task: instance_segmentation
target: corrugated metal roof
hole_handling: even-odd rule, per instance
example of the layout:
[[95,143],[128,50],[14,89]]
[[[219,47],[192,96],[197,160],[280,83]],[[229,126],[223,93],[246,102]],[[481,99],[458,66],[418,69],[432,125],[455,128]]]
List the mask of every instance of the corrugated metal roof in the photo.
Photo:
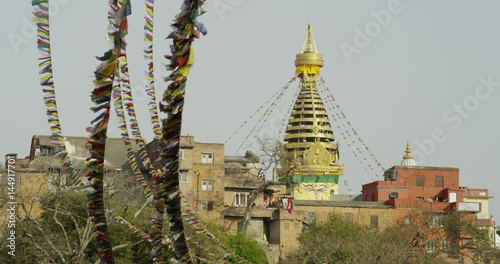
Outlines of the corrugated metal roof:
[[[121,138],[108,138],[106,142],[105,161],[105,168],[109,169],[124,168],[129,168],[127,161],[127,149]],[[66,148],[71,158],[72,162],[75,167],[85,167],[85,160],[89,157],[90,153],[86,146],[87,137],[83,137],[65,136],[65,142]],[[51,146],[51,141],[50,136],[46,135],[36,135],[33,137],[38,139],[39,145],[44,146]],[[137,151],[138,147],[132,139],[132,150]],[[137,154],[135,158],[139,158]]]

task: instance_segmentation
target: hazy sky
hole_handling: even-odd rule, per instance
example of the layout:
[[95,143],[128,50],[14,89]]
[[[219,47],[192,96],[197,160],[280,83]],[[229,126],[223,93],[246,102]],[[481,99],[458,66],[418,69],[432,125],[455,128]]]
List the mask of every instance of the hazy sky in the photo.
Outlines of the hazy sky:
[[[500,38],[498,33],[500,1],[483,1],[307,1],[213,0],[206,3],[207,13],[200,18],[210,33],[196,42],[196,61],[188,82],[183,129],[183,133],[193,135],[197,141],[223,143],[260,106],[282,87],[293,75],[295,54],[300,51],[308,19],[312,23],[318,49],[324,56],[325,64],[322,75],[345,113],[364,141],[386,168],[399,164],[407,141],[412,144],[418,165],[456,167],[460,168],[460,186],[490,188],[490,195],[497,196],[491,202],[490,211],[499,217],[500,126],[498,120],[500,110],[500,54]],[[91,105],[89,93],[92,89],[92,73],[97,63],[94,55],[102,55],[108,45],[105,39],[107,1],[52,0],[53,6],[51,25],[54,75],[63,135],[86,136],[84,129],[94,116],[89,109]],[[28,156],[31,137],[35,134],[49,134],[38,76],[36,38],[32,31],[30,1],[11,1],[8,11],[1,16],[1,75],[4,84],[0,116],[3,127],[0,142],[0,155],[13,152]],[[132,85],[137,88],[135,99],[143,135],[151,139],[146,97],[141,88],[145,66],[142,56],[143,1],[131,0],[133,13],[130,19],[129,56]],[[156,1],[155,44],[158,87],[162,92],[165,86],[160,79],[168,74],[162,67],[170,42],[163,39],[171,32],[170,24],[182,1]],[[355,193],[371,179],[359,165],[341,137],[336,135],[341,144],[341,161],[345,166],[345,176]],[[255,116],[226,146],[226,154],[234,154],[259,118]],[[297,86],[293,85],[276,109],[286,112]],[[272,131],[278,136],[279,114],[272,117],[262,131]],[[118,129],[111,129],[110,136],[119,137]],[[345,186],[340,182],[340,191],[345,193]]]

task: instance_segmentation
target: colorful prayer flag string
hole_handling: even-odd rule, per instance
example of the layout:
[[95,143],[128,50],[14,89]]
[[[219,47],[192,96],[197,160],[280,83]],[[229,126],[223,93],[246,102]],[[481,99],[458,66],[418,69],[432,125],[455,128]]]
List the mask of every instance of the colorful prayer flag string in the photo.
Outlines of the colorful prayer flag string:
[[192,263],[185,237],[184,228],[182,217],[178,174],[179,162],[179,147],[186,83],[190,69],[194,62],[194,50],[191,44],[198,37],[207,33],[204,25],[196,21],[197,17],[204,13],[201,7],[205,0],[184,0],[181,11],[175,18],[174,24],[172,24],[173,32],[167,37],[174,39],[171,48],[172,54],[165,57],[171,61],[167,68],[173,72],[164,80],[170,83],[164,93],[162,103],[160,103],[160,110],[166,113],[167,117],[163,120],[162,135],[162,148],[161,161],[164,167],[163,173],[154,178],[154,197],[152,203],[158,215],[151,215],[152,226],[150,233],[152,244],[152,250],[151,255],[153,262],[163,262],[164,258],[161,252],[161,233],[163,226],[163,215],[166,214],[169,224],[169,235],[175,259],[183,263]]
[[[324,98],[324,103],[326,108],[335,112],[331,115],[335,122],[335,124],[339,130],[341,136],[343,137],[349,148],[353,153],[357,160],[363,167],[366,172],[375,180],[372,175],[374,169],[368,164],[367,166],[365,163],[367,158],[363,158],[363,152],[361,152],[360,148],[355,145],[357,141],[354,141],[347,128],[345,120],[341,117],[339,113],[340,109],[338,105],[335,104],[333,100],[331,95]],[[319,84],[318,91],[323,93],[323,86]],[[325,93],[330,92],[325,89]],[[341,130],[343,126],[344,130]],[[368,170],[371,168],[371,171]]]
[[144,18],[145,22],[144,29],[144,57],[146,61],[147,65],[147,69],[145,72],[145,77],[144,81],[146,94],[149,98],[149,104],[148,102],[150,118],[155,139],[160,139],[162,135],[161,131],[161,127],[159,119],[158,112],[156,97],[154,74],[153,47],[154,18],[154,0],[145,0],[146,14]]
[[118,126],[121,131],[121,136],[124,143],[127,149],[127,160],[131,167],[133,172],[136,179],[136,182],[142,186],[146,198],[150,198],[152,195],[151,191],[146,181],[143,176],[142,172],[140,169],[136,160],[134,151],[132,147],[127,127],[123,108],[122,97],[119,79],[119,74],[118,70],[115,71],[114,86],[112,92],[112,98],[114,101],[115,110],[117,117],[118,122]]
[[272,112],[273,112],[274,108],[283,96],[285,91],[286,90],[287,90],[296,79],[297,76],[295,76],[292,78],[285,84],[269,106],[264,113],[257,123],[252,129],[237,149],[237,153],[240,149],[252,134],[257,129],[256,135],[257,134],[261,131],[261,130],[265,122]]
[[[133,101],[132,93],[128,68],[128,62],[126,52],[126,45],[121,45],[118,60],[119,76],[121,92],[120,100],[121,104],[125,106],[127,116],[129,117],[129,123],[132,136],[135,140],[135,142],[138,146],[138,152],[141,159],[142,163],[152,177],[156,177],[157,171],[153,167],[150,159],[147,153],[145,140],[142,137],[140,130],[139,125],[135,111],[135,107]],[[120,126],[120,129],[127,129],[126,120],[124,117],[125,125]],[[137,175],[140,173],[142,175],[138,167],[135,167],[137,169],[133,172]],[[128,157],[135,154],[132,152],[128,152]],[[147,184],[146,182],[139,178],[143,184]],[[131,164],[133,169],[137,164]]]
[[72,163],[70,156],[66,150],[65,141],[62,133],[57,106],[55,88],[53,77],[51,52],[50,39],[50,27],[49,0],[32,0],[33,10],[33,21],[37,27],[37,44],[39,52],[39,72],[42,89],[44,96],[43,100],[46,108],[46,112],[51,132],[51,143],[55,148],[55,156],[59,159],[62,164],[62,169],[65,174],[67,173],[67,184],[73,186],[85,184],[78,178],[78,172]]
[[[365,168],[366,171],[370,170],[374,173],[376,177],[380,177],[376,171],[375,168],[381,169],[383,175],[384,170],[383,166],[370,150],[364,142],[360,137],[358,132],[354,129],[350,122],[347,120],[346,116],[340,107],[331,93],[323,78],[320,76],[320,86],[324,87],[324,91],[330,95],[326,97],[332,100],[325,102],[333,105],[333,110],[336,110],[335,115],[331,115],[337,120],[337,126],[340,130],[340,122],[345,130],[341,133],[350,148],[352,143],[352,150],[355,156],[360,163],[366,162],[368,163]],[[373,160],[373,164],[370,164],[365,156],[369,154],[369,159]],[[361,144],[361,147],[356,147],[357,142]],[[346,125],[349,127],[347,129]],[[352,131],[352,134],[349,132]]]
[[[294,106],[294,101],[292,101],[289,106],[287,112],[282,118],[282,124],[278,133],[278,138],[282,138],[285,136],[281,134],[285,132],[283,131],[286,131],[287,121],[287,117],[288,119],[291,115],[291,112]],[[299,81],[299,83],[295,93],[292,98],[297,98],[298,95],[301,89],[300,88],[301,85]]]
[[102,263],[114,263],[114,257],[111,241],[108,232],[103,196],[104,158],[107,134],[107,127],[109,120],[111,95],[114,77],[118,62],[121,46],[125,46],[124,38],[127,33],[128,28],[127,23],[127,17],[131,12],[129,0],[109,0],[109,5],[108,20],[110,24],[108,28],[108,39],[110,43],[110,48],[103,56],[96,58],[102,62],[95,71],[95,79],[94,83],[95,87],[91,95],[91,99],[96,105],[92,110],[98,114],[96,118],[92,121],[93,127],[89,128],[89,137],[87,144],[90,153],[90,157],[86,159],[86,165],[89,170],[87,174],[88,178],[91,183],[92,190],[87,193],[88,201],[88,214],[91,220],[94,224],[96,233],[97,252]]
[[124,225],[131,229],[136,236],[147,241],[150,238],[148,234],[144,232],[126,220],[124,218],[117,215],[111,210],[107,208],[106,207],[105,211],[107,218],[117,223],[119,223]]
[[232,134],[224,143],[225,144],[231,140],[248,122],[248,121],[258,114],[263,108],[265,106],[274,98],[279,95],[280,91],[278,91],[274,94],[263,104],[254,112],[250,115],[248,119],[242,123],[238,129],[234,132]]
[[[48,121],[52,132],[51,138],[51,142],[56,148],[55,156],[61,160],[63,171],[68,171],[70,175],[66,178],[69,185],[76,186],[80,186],[85,184],[78,178],[77,171],[72,163],[65,147],[64,138],[62,135],[57,107],[55,89],[54,87],[50,47],[49,4],[48,0],[42,0],[40,1],[32,1],[34,8],[34,21],[38,29],[37,41],[40,54],[39,60],[41,85],[43,86],[44,100],[47,110]],[[115,221],[125,224],[134,230],[134,233],[141,237],[146,238],[143,232],[134,227],[123,218],[115,214],[111,210],[107,210],[106,216]]]

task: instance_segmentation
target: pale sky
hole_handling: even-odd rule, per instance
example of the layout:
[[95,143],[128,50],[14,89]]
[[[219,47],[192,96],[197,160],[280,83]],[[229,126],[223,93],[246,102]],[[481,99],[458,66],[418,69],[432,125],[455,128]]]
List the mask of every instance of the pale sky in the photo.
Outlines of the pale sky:
[[[499,139],[500,90],[500,38],[498,33],[500,1],[483,1],[448,0],[444,1],[311,1],[213,0],[206,3],[207,13],[198,19],[208,27],[209,34],[196,41],[196,61],[189,77],[182,134],[194,135],[198,142],[225,142],[244,121],[250,122],[226,145],[226,155],[237,154],[236,150],[262,115],[249,119],[250,115],[283,86],[293,75],[295,54],[300,51],[308,19],[312,23],[318,50],[324,55],[325,64],[321,73],[350,122],[385,168],[400,164],[407,141],[411,142],[418,165],[460,168],[460,185],[477,188],[489,188],[491,196],[490,212],[500,217],[500,174],[500,143]],[[107,1],[51,0],[54,5],[51,24],[54,78],[63,134],[70,136],[86,136],[84,129],[95,115],[89,111],[93,72],[98,61],[93,56],[100,55],[108,48],[105,38]],[[1,16],[1,76],[4,81],[4,92],[0,118],[3,125],[0,154],[15,153],[25,156],[29,154],[30,140],[33,134],[50,134],[38,78],[36,38],[32,31],[30,1],[11,1],[8,11]],[[132,85],[136,88],[135,99],[142,132],[149,141],[152,137],[147,110],[147,100],[141,87],[145,66],[142,55],[143,2],[132,0],[132,15],[130,19],[130,33],[127,37]],[[170,24],[182,1],[156,1],[155,52],[157,84],[160,92],[166,87],[160,78],[168,74],[162,67],[170,42],[163,39],[171,32]],[[355,193],[359,193],[362,185],[371,181],[337,132],[335,138],[341,142],[341,162],[346,167],[344,176]],[[261,131],[272,131],[276,137],[282,121],[273,114]],[[293,85],[276,109],[286,113],[297,86]],[[119,137],[118,129],[110,129],[110,136]],[[341,192],[346,193],[342,178],[339,183]]]

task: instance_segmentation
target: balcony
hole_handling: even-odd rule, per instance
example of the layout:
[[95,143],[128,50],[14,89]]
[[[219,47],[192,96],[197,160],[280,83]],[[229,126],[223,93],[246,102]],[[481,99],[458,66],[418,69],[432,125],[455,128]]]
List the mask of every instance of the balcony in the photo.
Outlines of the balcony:
[[495,226],[495,222],[493,218],[489,218],[491,219],[477,219],[476,218],[475,223],[477,226],[486,227],[493,227]]

